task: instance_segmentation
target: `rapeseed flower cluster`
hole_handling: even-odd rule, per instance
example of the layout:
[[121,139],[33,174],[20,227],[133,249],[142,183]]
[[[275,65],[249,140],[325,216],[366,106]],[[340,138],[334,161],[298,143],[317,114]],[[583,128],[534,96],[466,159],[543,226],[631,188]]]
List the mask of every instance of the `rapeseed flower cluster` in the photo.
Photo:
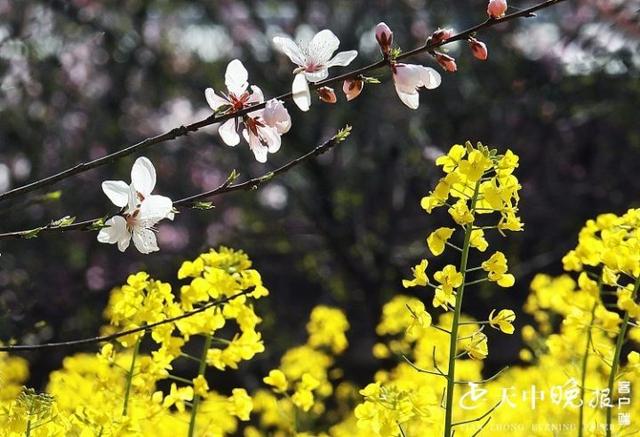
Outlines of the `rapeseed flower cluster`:
[[308,338],[305,344],[291,348],[282,357],[278,368],[270,370],[262,380],[271,390],[260,389],[254,395],[254,407],[259,416],[259,427],[248,428],[245,435],[250,436],[270,435],[277,436],[329,435],[325,434],[306,434],[317,429],[318,422],[322,423],[325,416],[337,416],[326,410],[331,396],[333,403],[349,411],[349,406],[345,406],[345,400],[355,396],[356,389],[349,383],[343,383],[335,388],[342,376],[342,371],[335,366],[335,358],[343,353],[348,345],[346,334],[349,324],[344,313],[336,308],[320,305],[312,310],[309,321],[306,326]]
[[[482,330],[487,326],[508,334],[514,333],[515,313],[510,309],[493,310],[484,321],[472,320],[461,312],[464,288],[479,283],[489,281],[501,287],[512,287],[516,278],[509,273],[507,258],[498,250],[475,267],[468,266],[477,256],[471,249],[483,254],[488,248],[487,231],[494,230],[503,235],[508,231],[519,231],[523,229],[518,210],[520,184],[513,173],[518,166],[518,157],[509,150],[503,155],[480,144],[474,146],[468,142],[464,145],[454,145],[447,154],[438,158],[435,164],[441,167],[444,175],[429,194],[422,199],[421,207],[431,214],[437,208],[446,207],[454,226],[437,228],[427,236],[427,246],[433,257],[441,256],[448,247],[460,253],[460,266],[448,264],[428,275],[429,258],[423,258],[412,270],[413,278],[404,280],[403,287],[424,287],[433,289],[432,306],[444,310],[436,324],[421,300],[399,295],[384,307],[382,320],[377,329],[379,335],[393,335],[387,344],[375,344],[373,352],[379,359],[397,355],[406,361],[390,372],[378,372],[376,381],[360,391],[365,401],[355,408],[358,428],[370,434],[381,436],[403,434],[418,435],[451,434],[453,427],[462,423],[454,422],[454,402],[461,382],[480,380],[481,361],[488,356],[488,337]],[[467,275],[484,270],[484,276],[470,280]],[[452,242],[456,238],[461,242]]]
[[[207,368],[214,367],[220,370],[235,369],[243,360],[249,360],[265,349],[260,334],[256,329],[261,320],[254,312],[253,300],[269,295],[258,272],[251,268],[251,262],[245,253],[222,247],[203,254],[194,260],[183,263],[177,277],[190,280],[175,294],[170,284],[159,281],[142,272],[129,276],[126,283],[112,292],[104,315],[110,322],[102,331],[107,334],[151,325],[148,342],[144,331],[117,338],[116,342],[103,344],[98,354],[78,354],[65,358],[62,368],[51,373],[46,395],[30,393],[20,387],[29,373],[22,358],[1,356],[0,373],[3,379],[0,424],[2,435],[57,435],[100,436],[174,435],[178,434],[219,436],[235,432],[239,421],[247,421],[253,406],[252,399],[244,388],[234,388],[228,396],[210,389],[205,375]],[[192,379],[174,374],[175,363],[193,360],[199,362],[199,371]],[[24,413],[26,403],[42,404],[43,396],[50,396],[49,408],[38,415]],[[199,358],[189,355],[193,337],[203,338],[205,347]],[[203,306],[203,310],[188,317],[178,318]],[[169,323],[157,324],[164,320],[176,318]],[[211,304],[224,299],[223,303],[216,305]],[[26,423],[33,416],[32,424]]]
[[[214,390],[210,372],[231,372],[266,349],[252,302],[269,294],[246,254],[223,247],[182,263],[177,277],[184,282],[176,294],[173,287],[142,272],[130,276],[124,285],[112,291],[105,313],[104,335],[148,326],[146,332],[136,332],[101,345],[97,354],[80,353],[66,357],[60,369],[52,372],[44,394],[24,387],[30,373],[25,359],[0,353],[0,436],[207,436],[344,437],[450,435],[453,430],[456,436],[507,435],[515,437],[559,435],[598,436],[640,434],[636,419],[640,414],[634,391],[640,384],[640,308],[637,297],[640,280],[640,210],[634,208],[621,215],[605,214],[587,222],[579,234],[578,243],[562,260],[566,273],[559,276],[535,275],[523,309],[534,321],[517,329],[524,342],[517,365],[487,373],[483,366],[497,335],[516,333],[516,310],[495,307],[482,321],[472,318],[462,310],[462,296],[474,283],[507,288],[515,283],[505,255],[500,250],[485,256],[489,243],[487,232],[523,229],[517,211],[519,185],[513,174],[518,158],[509,151],[502,156],[484,147],[457,146],[437,161],[446,174],[428,197],[438,200],[456,225],[436,229],[426,239],[430,253],[413,268],[413,277],[402,282],[405,288],[421,287],[434,291],[420,297],[397,294],[383,306],[371,355],[380,363],[370,382],[360,385],[348,381],[337,363],[348,347],[349,322],[343,310],[323,305],[313,308],[306,326],[307,341],[284,352],[277,368],[264,370],[261,387],[248,390],[239,386],[225,393]],[[432,272],[428,270],[446,250],[460,253],[460,266],[448,264]],[[488,200],[496,189],[501,202]],[[447,183],[446,197],[440,192]]]

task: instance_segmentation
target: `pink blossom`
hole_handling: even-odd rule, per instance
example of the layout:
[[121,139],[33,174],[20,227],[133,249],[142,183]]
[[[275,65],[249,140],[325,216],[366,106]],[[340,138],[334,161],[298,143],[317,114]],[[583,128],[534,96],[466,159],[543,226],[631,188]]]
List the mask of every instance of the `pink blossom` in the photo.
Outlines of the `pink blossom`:
[[438,28],[431,36],[431,43],[434,44],[438,44],[450,38],[453,34],[453,30],[450,28]]
[[386,23],[380,22],[375,28],[375,36],[383,55],[388,56],[391,50],[393,41],[393,33]]
[[508,6],[506,0],[489,0],[487,9],[487,13],[490,17],[495,19],[503,17],[505,14]]
[[348,101],[352,100],[359,96],[363,89],[364,85],[364,81],[361,79],[346,79],[343,84],[343,91]]
[[440,52],[436,52],[435,57],[436,60],[445,71],[449,72],[453,72],[457,71],[457,65],[454,58],[450,56]]
[[488,52],[486,44],[474,38],[469,38],[469,45],[474,57],[480,60],[486,60],[488,57]]
[[330,103],[333,104],[337,102],[337,98],[335,93],[333,89],[329,87],[324,86],[317,89],[318,94],[320,99],[321,100],[326,103]]

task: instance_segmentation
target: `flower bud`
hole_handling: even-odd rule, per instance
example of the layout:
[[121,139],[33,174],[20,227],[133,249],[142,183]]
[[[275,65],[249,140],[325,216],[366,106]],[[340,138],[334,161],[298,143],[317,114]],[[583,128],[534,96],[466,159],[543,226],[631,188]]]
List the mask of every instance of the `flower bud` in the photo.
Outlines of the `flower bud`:
[[438,44],[445,40],[449,39],[453,34],[453,30],[450,28],[446,28],[444,29],[440,28],[433,32],[433,33],[430,38],[432,44]]
[[333,89],[329,87],[324,86],[317,89],[317,90],[320,100],[326,103],[330,103],[333,104],[337,102],[337,98],[335,93]]
[[389,27],[383,22],[380,22],[375,29],[375,36],[378,43],[382,52],[385,56],[389,55],[392,47],[393,39],[393,33]]
[[500,18],[504,16],[507,9],[507,4],[506,0],[489,0],[487,9],[487,13],[491,18],[495,19]]
[[364,85],[364,81],[361,79],[346,79],[343,84],[343,91],[348,101],[352,100],[359,96],[363,89]]
[[469,45],[474,57],[480,60],[486,60],[488,56],[488,52],[486,44],[472,37],[473,38],[469,38]]
[[436,60],[440,65],[443,69],[449,72],[453,72],[457,71],[457,65],[454,58],[450,56],[440,52],[436,52],[435,57]]

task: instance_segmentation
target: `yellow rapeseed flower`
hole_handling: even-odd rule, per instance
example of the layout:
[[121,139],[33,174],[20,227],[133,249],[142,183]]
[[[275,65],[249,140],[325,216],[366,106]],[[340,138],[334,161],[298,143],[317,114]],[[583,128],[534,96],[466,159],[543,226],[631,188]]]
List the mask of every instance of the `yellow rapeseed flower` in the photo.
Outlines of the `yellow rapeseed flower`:
[[444,250],[446,244],[449,239],[454,233],[455,229],[446,227],[440,227],[429,235],[427,239],[427,244],[430,250],[434,256],[440,255]]

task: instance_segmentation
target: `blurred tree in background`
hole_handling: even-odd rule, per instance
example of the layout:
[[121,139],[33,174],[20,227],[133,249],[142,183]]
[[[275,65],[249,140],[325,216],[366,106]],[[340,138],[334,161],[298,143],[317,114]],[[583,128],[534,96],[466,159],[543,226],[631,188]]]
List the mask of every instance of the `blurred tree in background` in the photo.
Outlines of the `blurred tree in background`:
[[[247,250],[273,294],[261,304],[267,352],[235,374],[249,389],[287,347],[304,340],[303,325],[312,306],[322,303],[344,307],[352,325],[349,350],[340,363],[352,379],[367,381],[375,367],[370,351],[375,341],[374,328],[383,302],[401,290],[401,278],[409,276],[409,266],[426,254],[424,231],[442,224],[419,209],[419,199],[432,187],[437,176],[432,161],[452,144],[470,140],[519,153],[525,232],[511,238],[507,251],[517,277],[516,287],[509,292],[487,285],[480,294],[466,297],[482,316],[494,307],[521,307],[533,272],[559,273],[561,256],[575,244],[575,236],[585,220],[602,211],[621,212],[638,204],[640,152],[637,108],[640,97],[640,25],[637,1],[575,0],[541,12],[538,17],[504,24],[477,36],[489,46],[489,61],[474,61],[464,42],[447,46],[458,62],[458,74],[443,73],[443,86],[423,95],[421,108],[413,112],[400,103],[385,71],[378,74],[383,84],[366,86],[362,96],[347,105],[341,95],[337,106],[315,103],[307,114],[290,107],[294,127],[283,139],[283,148],[264,165],[257,163],[245,144],[231,149],[222,143],[214,127],[143,151],[158,167],[158,191],[175,199],[219,186],[234,168],[244,177],[258,176],[315,147],[348,123],[354,127],[351,137],[332,151],[297,168],[257,191],[232,194],[215,199],[215,210],[183,212],[175,222],[163,222],[159,229],[160,252],[146,257],[131,249],[123,255],[115,247],[98,244],[95,232],[48,234],[33,240],[0,240],[0,339],[34,342],[80,338],[98,332],[109,289],[124,282],[127,274],[141,269],[170,282],[181,260],[222,244]],[[380,55],[371,29],[381,20],[389,23],[402,50],[417,47],[439,26],[462,30],[485,19],[485,0],[232,1],[200,2],[175,0],[71,1],[0,1],[0,192],[123,148],[146,137],[205,118],[211,113],[204,98],[205,87],[223,88],[225,66],[233,58],[241,59],[255,84],[270,98],[289,90],[293,65],[270,47],[272,37],[283,32],[304,40],[321,28],[330,28],[341,39],[341,50],[359,49],[355,67],[377,60]],[[40,193],[0,205],[0,231],[34,227],[69,214],[83,220],[112,211],[99,186],[104,179],[127,179],[134,156],[56,184],[62,195]],[[29,355],[36,387],[70,350],[56,350]],[[517,336],[487,363],[489,369],[514,361],[519,344]],[[426,54],[413,61],[438,68]],[[513,1],[514,9],[530,4]]]

